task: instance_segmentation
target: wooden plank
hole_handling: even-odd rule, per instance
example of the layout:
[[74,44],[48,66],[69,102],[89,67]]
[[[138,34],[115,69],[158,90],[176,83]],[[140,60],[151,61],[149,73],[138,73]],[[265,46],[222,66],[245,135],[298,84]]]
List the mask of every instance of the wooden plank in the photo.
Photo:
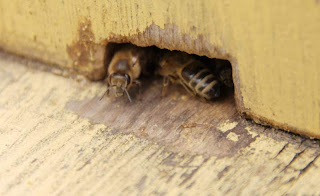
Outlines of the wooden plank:
[[26,61],[1,53],[0,58],[0,183],[0,195],[94,195],[219,195],[284,195],[320,195],[319,183],[320,175],[319,141],[305,138],[278,130],[253,124],[252,122],[241,119],[236,113],[232,96],[212,103],[202,102],[190,96],[180,87],[171,86],[167,97],[160,99],[161,79],[144,79],[143,100],[130,103],[124,98],[99,100],[106,87],[99,82],[78,81],[40,71],[39,63]]

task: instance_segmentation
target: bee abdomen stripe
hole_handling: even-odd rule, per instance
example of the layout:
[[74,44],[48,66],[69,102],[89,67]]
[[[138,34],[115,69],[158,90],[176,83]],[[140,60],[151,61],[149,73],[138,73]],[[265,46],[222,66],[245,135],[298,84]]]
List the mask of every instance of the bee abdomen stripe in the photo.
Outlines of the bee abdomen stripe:
[[195,91],[201,92],[201,90],[202,90],[211,82],[214,77],[213,75],[209,73],[209,74],[204,77],[203,79],[199,78],[200,79],[202,80],[197,84],[195,88],[197,90]]
[[204,69],[203,69],[196,74],[195,75],[195,76],[191,78],[189,82],[188,82],[190,86],[194,87],[201,82],[201,80],[205,77],[211,73],[208,70]]
[[194,78],[196,74],[200,72],[203,68],[201,66],[200,67],[196,61],[192,61],[192,62],[187,64],[183,69],[181,73],[182,78],[186,81],[188,82],[193,78]]
[[214,80],[206,86],[202,91],[203,95],[204,94],[208,92],[213,88],[216,88],[218,84],[219,84],[217,80]]

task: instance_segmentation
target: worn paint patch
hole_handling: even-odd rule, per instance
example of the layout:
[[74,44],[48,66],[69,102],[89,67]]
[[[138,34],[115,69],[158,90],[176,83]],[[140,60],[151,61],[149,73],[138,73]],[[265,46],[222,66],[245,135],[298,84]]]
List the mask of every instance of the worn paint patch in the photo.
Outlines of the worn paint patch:
[[[100,89],[101,93],[96,95],[96,97],[87,98],[71,101],[66,105],[67,109],[72,111],[82,117],[89,118],[92,123],[102,123],[112,130],[112,134],[120,133],[125,134],[132,134],[140,138],[143,138],[161,145],[171,151],[179,153],[186,153],[198,155],[223,157],[236,155],[242,149],[246,147],[255,140],[245,129],[247,122],[239,117],[235,109],[233,94],[230,92],[229,96],[217,100],[213,102],[204,102],[195,97],[190,96],[183,88],[177,85],[170,86],[167,97],[161,97],[162,81],[161,77],[154,80],[146,79],[142,81],[143,86],[142,90],[141,101],[135,100],[131,103],[124,97],[115,98],[109,97],[99,101],[100,96],[104,92],[104,88]],[[227,122],[227,120],[238,123],[232,123],[233,131],[238,137],[238,141],[228,139],[226,134],[219,130],[218,127],[222,122]],[[131,94],[133,98],[137,93],[136,89],[132,89]]]
[[253,129],[249,126],[247,127],[245,127],[245,128],[248,132],[251,136],[252,134],[252,137],[255,137],[259,135],[251,130]]
[[237,133],[231,132],[226,136],[229,140],[236,142],[238,141],[239,135],[235,134]]
[[78,34],[72,44],[67,46],[67,52],[71,61],[73,69],[85,75],[91,79],[96,80],[103,78],[105,75],[104,62],[105,50],[105,46],[101,44],[95,43],[95,38],[94,34],[92,30],[92,25],[90,20],[86,19],[79,23]]
[[239,122],[229,122],[229,120],[227,120],[227,121],[220,124],[219,123],[218,129],[224,133],[236,127],[238,123]]

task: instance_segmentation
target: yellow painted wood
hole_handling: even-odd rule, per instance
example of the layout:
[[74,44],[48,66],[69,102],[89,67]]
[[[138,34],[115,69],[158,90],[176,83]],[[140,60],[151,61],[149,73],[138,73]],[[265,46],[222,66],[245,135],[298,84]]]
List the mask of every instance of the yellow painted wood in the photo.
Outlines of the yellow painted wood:
[[[213,114],[219,119],[208,124],[196,124],[189,121],[200,123],[207,115],[194,108],[194,114],[188,119],[167,119],[167,121],[187,121],[179,126],[169,127],[156,121],[160,117],[149,115],[158,111],[170,105],[166,110],[172,114],[179,114],[183,109],[178,104],[183,104],[187,107],[194,104],[200,109],[204,106],[213,108],[218,107],[215,103],[208,104],[192,98],[187,94],[183,97],[174,97],[179,93],[171,94],[165,99],[153,98],[154,105],[148,96],[140,102],[129,103],[125,100],[99,99],[105,88],[103,84],[70,79],[39,71],[39,66],[32,62],[18,60],[0,53],[0,195],[7,195],[211,195],[319,195],[320,172],[319,141],[315,141],[281,131],[263,127],[243,120],[234,115],[234,107],[225,107],[223,111],[214,110]],[[134,106],[139,112],[140,116],[131,116],[132,110],[122,114],[120,119],[109,121],[114,117],[114,113]],[[145,128],[123,127],[121,123],[132,119],[139,125],[145,125]],[[154,85],[160,95],[161,78]],[[144,121],[148,116],[149,122]],[[144,95],[151,95],[146,91]],[[211,124],[218,124],[217,128]],[[112,107],[116,110],[107,110]]]
[[175,49],[210,57],[224,58],[230,60],[233,66],[236,96],[239,110],[259,122],[270,124],[288,130],[309,136],[320,138],[320,71],[319,67],[320,57],[320,24],[320,5],[318,0],[295,1],[287,0],[279,2],[275,0],[267,1],[247,0],[243,1],[227,0],[176,1],[164,0],[141,0],[119,1],[107,0],[87,1],[83,0],[61,1],[1,0],[0,5],[0,47],[18,54],[40,59],[49,63],[56,64],[63,68],[77,71],[93,79],[98,79],[104,76],[104,46],[108,41],[125,42],[131,42],[140,46],[155,45],[162,48]]

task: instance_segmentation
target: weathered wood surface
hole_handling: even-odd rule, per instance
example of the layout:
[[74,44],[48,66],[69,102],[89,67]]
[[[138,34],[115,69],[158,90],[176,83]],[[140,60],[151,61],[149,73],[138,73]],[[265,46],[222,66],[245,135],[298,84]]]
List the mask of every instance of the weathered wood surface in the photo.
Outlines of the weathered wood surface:
[[137,195],[278,195],[286,193],[292,195],[320,195],[320,174],[319,141],[304,138],[278,130],[256,125],[239,117],[235,110],[232,96],[212,103],[206,103],[190,96],[181,88],[172,85],[167,97],[160,99],[161,79],[146,79],[144,84],[142,100],[130,103],[124,98],[98,100],[106,88],[103,84],[65,78],[46,72],[32,68],[38,63],[19,60],[1,53],[0,61],[0,195],[7,195]]

